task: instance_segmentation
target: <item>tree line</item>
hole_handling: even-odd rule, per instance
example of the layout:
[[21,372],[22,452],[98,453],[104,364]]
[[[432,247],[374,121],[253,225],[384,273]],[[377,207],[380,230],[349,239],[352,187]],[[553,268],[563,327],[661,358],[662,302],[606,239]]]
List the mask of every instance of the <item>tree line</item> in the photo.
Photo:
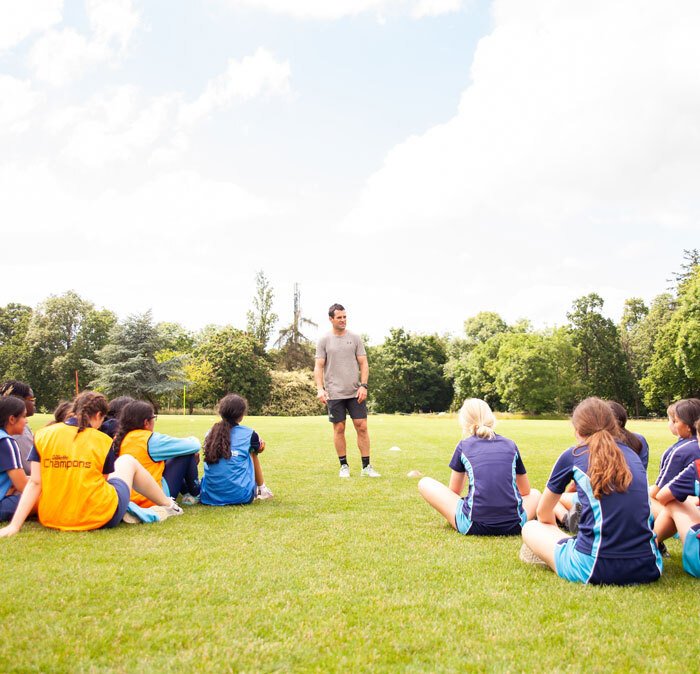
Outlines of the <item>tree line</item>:
[[[619,324],[603,315],[604,301],[596,292],[574,299],[564,326],[535,330],[526,318],[510,325],[494,312],[482,312],[465,320],[462,336],[416,334],[401,328],[392,329],[382,344],[367,346],[371,369],[370,403],[374,412],[440,412],[459,406],[466,397],[482,397],[496,410],[536,414],[569,412],[579,399],[592,395],[620,401],[635,415],[662,414],[671,400],[700,395],[700,250],[687,250],[669,290],[656,296],[649,305],[637,297],[626,300]],[[72,291],[47,298],[35,308],[13,303],[0,308],[0,377],[28,381],[39,397],[38,406],[50,410],[62,399],[71,399],[77,386],[97,388],[109,396],[130,395],[150,401],[160,408],[179,408],[184,403],[190,410],[211,409],[226,392],[236,391],[249,399],[251,413],[287,415],[320,414],[323,410],[316,400],[312,375],[314,346],[302,331],[314,322],[302,315],[299,287],[295,286],[291,323],[276,331],[278,316],[272,311],[274,291],[262,270],[256,276],[256,290],[245,328],[210,325],[196,332],[172,322],[154,323],[150,311],[120,320],[110,310],[98,308]]]

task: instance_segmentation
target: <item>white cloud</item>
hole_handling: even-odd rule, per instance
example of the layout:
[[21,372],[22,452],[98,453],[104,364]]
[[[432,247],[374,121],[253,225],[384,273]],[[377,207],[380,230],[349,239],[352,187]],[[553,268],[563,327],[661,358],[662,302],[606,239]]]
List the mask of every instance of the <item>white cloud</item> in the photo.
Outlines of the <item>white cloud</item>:
[[10,133],[14,134],[20,133],[28,128],[30,122],[28,118],[43,99],[42,95],[32,89],[30,82],[17,79],[7,75],[0,74],[0,135]]
[[197,100],[184,106],[181,111],[180,119],[183,124],[192,124],[204,118],[215,110],[228,107],[236,100],[244,101],[263,96],[284,96],[290,92],[290,66],[288,61],[277,61],[272,53],[259,47],[252,56],[247,56],[240,60],[230,59],[226,71],[219,76],[209,81],[204,91]]
[[62,20],[63,0],[35,0],[31,2],[12,0],[0,0],[0,50],[9,49],[15,46],[32,34],[44,31]]
[[463,0],[220,0],[232,8],[248,8],[303,19],[326,20],[335,20],[345,17],[350,17],[368,13],[372,13],[381,18],[387,14],[406,14],[419,18],[457,11],[465,4]]
[[131,0],[87,0],[86,9],[92,33],[86,36],[71,28],[60,30],[51,30],[42,35],[34,44],[29,55],[29,63],[37,79],[54,86],[63,86],[80,77],[85,73],[101,65],[116,66],[125,55],[126,48],[133,33],[140,24],[140,17],[137,11],[133,9]]
[[[544,288],[565,278],[569,294],[588,285],[587,273],[558,271],[551,251],[567,250],[585,260],[601,287],[610,278],[623,285],[627,281],[617,266],[616,249],[623,232],[635,231],[641,240],[656,226],[700,233],[700,126],[700,5],[692,0],[678,1],[672,7],[648,0],[598,0],[575,4],[539,1],[501,0],[494,4],[494,31],[479,42],[471,72],[472,83],[463,94],[457,114],[448,122],[408,139],[388,152],[382,167],[367,180],[361,199],[338,230],[384,232],[402,253],[406,241],[421,240],[426,247],[435,231],[469,254],[463,265],[464,274],[449,268],[447,284],[462,283],[477,295],[498,294],[500,305],[518,287],[520,307],[527,288]],[[534,270],[540,266],[551,271],[543,284]],[[652,250],[640,263],[655,268]],[[410,254],[408,263],[420,264],[421,255]]]

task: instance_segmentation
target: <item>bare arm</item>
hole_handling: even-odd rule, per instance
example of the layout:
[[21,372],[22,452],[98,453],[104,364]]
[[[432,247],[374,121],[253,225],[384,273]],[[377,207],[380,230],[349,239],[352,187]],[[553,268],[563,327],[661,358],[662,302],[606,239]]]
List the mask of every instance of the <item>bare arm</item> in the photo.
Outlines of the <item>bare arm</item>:
[[529,480],[527,474],[516,474],[516,485],[520,494],[523,496],[526,496],[530,494],[531,488]]
[[39,499],[42,489],[40,467],[39,462],[31,461],[31,474],[27,484],[23,492],[13,518],[8,526],[0,530],[0,537],[6,537],[11,536],[19,532],[26,519],[34,509]]
[[666,505],[671,502],[676,500],[668,486],[666,486],[660,490],[655,484],[656,490],[655,497],[657,501],[663,505]]
[[547,488],[545,488],[538,506],[537,509],[537,519],[544,524],[552,524],[556,525],[556,520],[554,512],[554,509],[560,498],[561,494],[556,494]]
[[[360,383],[367,384],[369,376],[369,368],[367,356],[357,356],[357,359],[360,370]],[[364,401],[367,397],[367,389],[361,386],[358,389],[357,398],[360,403]]]
[[324,386],[324,376],[325,358],[317,358],[315,362],[314,373],[314,377],[317,389],[317,397],[322,404],[328,403],[328,396]]
[[467,480],[467,472],[459,472],[452,470],[449,485],[449,489],[458,495],[461,495]]

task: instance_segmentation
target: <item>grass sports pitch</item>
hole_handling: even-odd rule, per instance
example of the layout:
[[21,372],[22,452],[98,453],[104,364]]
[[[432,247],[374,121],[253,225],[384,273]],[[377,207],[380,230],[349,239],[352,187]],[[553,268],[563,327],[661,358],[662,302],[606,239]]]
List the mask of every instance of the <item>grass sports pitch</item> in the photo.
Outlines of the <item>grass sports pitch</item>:
[[[246,506],[219,508],[195,506],[167,522],[85,533],[58,533],[29,521],[17,537],[0,542],[0,567],[2,580],[0,670],[81,672],[310,671],[691,671],[700,660],[697,613],[700,584],[682,571],[680,543],[671,540],[663,578],[653,585],[636,587],[588,587],[566,583],[553,573],[518,562],[519,538],[472,538],[459,536],[419,496],[412,469],[446,482],[450,471],[447,465],[460,434],[455,416],[381,416],[371,416],[372,460],[382,479],[362,479],[353,430],[348,429],[351,480],[341,480],[326,418],[246,418],[268,443],[260,460],[275,499]],[[542,490],[556,456],[574,441],[567,421],[503,420],[496,429],[519,445],[532,485]],[[629,428],[645,435],[651,445],[650,478],[655,478],[661,453],[673,440],[664,422],[630,422]],[[204,436],[215,417],[159,417],[156,429],[167,434]],[[49,418],[38,414],[30,423],[35,431]]]

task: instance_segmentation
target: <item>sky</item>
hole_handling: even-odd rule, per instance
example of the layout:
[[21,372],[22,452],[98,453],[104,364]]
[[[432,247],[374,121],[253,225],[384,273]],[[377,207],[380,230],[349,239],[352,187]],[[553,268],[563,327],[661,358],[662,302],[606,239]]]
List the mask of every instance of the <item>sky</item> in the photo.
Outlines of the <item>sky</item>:
[[311,339],[327,329],[326,307],[338,301],[348,309],[349,327],[379,344],[394,326],[417,332],[461,334],[464,320],[482,310],[497,311],[509,322],[528,317],[536,328],[564,324],[573,299],[593,291],[604,297],[606,314],[618,319],[626,297],[650,299],[667,289],[686,249],[700,247],[700,2],[635,0],[315,0],[27,0],[0,0],[0,232],[2,239],[0,306],[13,301],[35,306],[49,295],[71,290],[122,317],[151,309],[156,321],[176,321],[193,330],[214,323],[244,327],[260,269],[273,286],[280,328],[291,321],[294,283],[299,283],[303,315],[320,325],[306,332]]

